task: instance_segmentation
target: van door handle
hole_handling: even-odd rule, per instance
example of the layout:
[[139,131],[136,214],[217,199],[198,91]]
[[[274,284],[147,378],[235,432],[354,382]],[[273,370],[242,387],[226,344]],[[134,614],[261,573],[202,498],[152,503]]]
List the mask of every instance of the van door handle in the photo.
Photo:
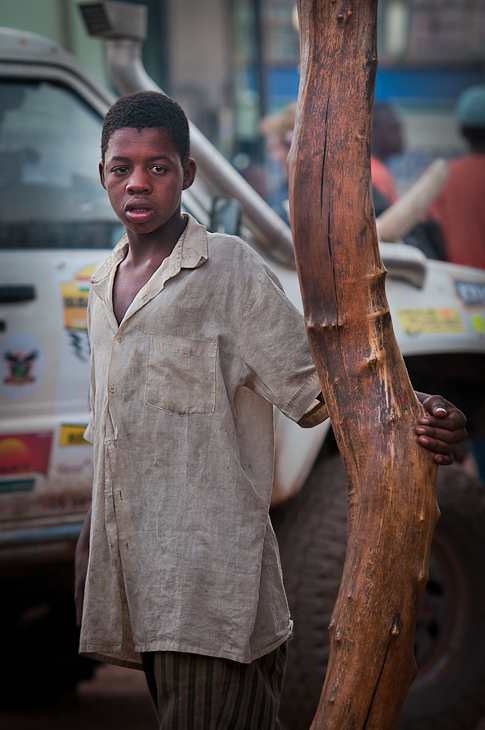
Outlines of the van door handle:
[[30,285],[0,285],[0,303],[4,304],[15,303],[34,300],[36,297],[36,291],[34,286]]

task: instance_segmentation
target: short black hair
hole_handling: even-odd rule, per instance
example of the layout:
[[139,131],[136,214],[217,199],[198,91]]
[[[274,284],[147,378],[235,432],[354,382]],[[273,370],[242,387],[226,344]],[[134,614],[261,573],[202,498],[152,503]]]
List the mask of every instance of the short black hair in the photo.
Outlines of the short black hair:
[[101,139],[101,154],[104,161],[109,141],[115,131],[126,128],[136,128],[139,132],[143,129],[161,127],[167,130],[184,166],[190,155],[190,142],[188,121],[184,111],[177,102],[161,92],[151,91],[141,91],[132,93],[121,97],[113,104],[106,114],[103,125]]

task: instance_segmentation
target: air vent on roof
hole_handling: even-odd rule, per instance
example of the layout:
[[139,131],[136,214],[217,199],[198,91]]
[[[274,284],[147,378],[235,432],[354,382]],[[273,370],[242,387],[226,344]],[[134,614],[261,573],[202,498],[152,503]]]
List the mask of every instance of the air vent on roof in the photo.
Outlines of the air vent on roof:
[[144,41],[146,37],[147,17],[147,7],[131,3],[117,2],[107,2],[80,3],[79,6],[89,34],[96,37],[113,38],[123,38]]
[[80,5],[80,9],[84,18],[85,23],[91,35],[99,35],[103,36],[107,33],[111,32],[112,28],[103,3],[97,3],[95,4],[84,4]]

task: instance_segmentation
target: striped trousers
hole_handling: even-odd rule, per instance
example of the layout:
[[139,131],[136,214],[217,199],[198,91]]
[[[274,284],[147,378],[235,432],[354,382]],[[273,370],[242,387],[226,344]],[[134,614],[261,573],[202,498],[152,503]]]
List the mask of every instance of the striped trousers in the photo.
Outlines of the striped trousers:
[[287,648],[286,643],[248,665],[226,659],[176,652],[149,652],[142,655],[143,663],[148,685],[157,716],[160,730],[278,730],[280,726],[277,717],[286,662]]

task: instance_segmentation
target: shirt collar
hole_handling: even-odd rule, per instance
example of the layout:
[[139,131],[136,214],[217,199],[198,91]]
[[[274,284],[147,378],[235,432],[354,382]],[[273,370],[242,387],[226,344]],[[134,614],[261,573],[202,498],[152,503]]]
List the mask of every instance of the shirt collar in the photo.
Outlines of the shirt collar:
[[187,219],[187,224],[182,234],[178,240],[170,256],[165,259],[160,268],[156,273],[161,272],[164,281],[177,275],[181,269],[197,268],[208,260],[207,231],[205,227],[199,224],[193,217],[188,214],[183,214],[183,217]]
[[[196,268],[203,264],[208,258],[207,228],[196,221],[190,214],[184,212],[183,217],[187,220],[187,224],[169,257],[167,257],[154,275],[155,276],[163,270],[168,270],[169,276],[165,276],[165,281],[175,276],[184,268]],[[108,256],[95,270],[91,278],[91,284],[97,284],[104,279],[108,279],[111,272],[125,258],[129,245],[126,233]]]
[[[149,280],[138,292],[128,308],[123,319],[123,323],[163,290],[166,281],[178,275],[182,269],[195,269],[207,261],[208,255],[207,230],[188,214],[183,214],[187,219],[187,224],[184,231],[177,242],[170,256],[165,259]],[[112,329],[116,332],[119,328],[113,311],[112,292],[116,268],[126,255],[129,246],[128,237],[125,235],[105,260],[95,270],[91,278],[91,285],[93,290],[105,304]]]

